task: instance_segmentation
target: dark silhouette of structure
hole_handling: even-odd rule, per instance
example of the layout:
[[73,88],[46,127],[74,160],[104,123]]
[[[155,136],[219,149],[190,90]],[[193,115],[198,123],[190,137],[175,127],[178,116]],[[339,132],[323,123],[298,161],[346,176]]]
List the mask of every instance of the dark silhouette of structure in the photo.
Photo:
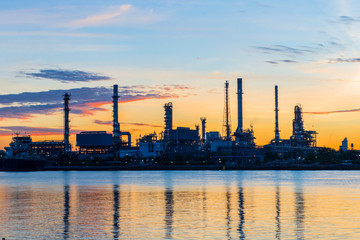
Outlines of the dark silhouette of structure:
[[279,126],[278,111],[279,113],[278,102],[278,87],[279,86],[275,85],[275,143],[278,144],[280,140]]
[[238,78],[237,81],[237,90],[238,108],[238,126],[236,130],[237,135],[238,134],[241,134],[243,131],[243,117],[242,100],[242,93],[243,95],[242,86],[242,78]]
[[69,140],[70,131],[69,122],[69,114],[70,110],[69,106],[69,102],[71,95],[67,93],[65,93],[63,97],[64,103],[64,137],[65,153],[69,153],[71,150],[71,146]]
[[274,133],[275,131],[275,135],[274,139],[271,140],[271,144],[276,145],[282,145],[284,143],[282,139],[280,139],[279,120],[279,116],[278,99],[278,87],[279,86],[275,85],[275,128]]
[[170,131],[172,130],[173,122],[173,106],[171,102],[168,103],[164,105],[165,113],[165,117],[164,119],[165,123],[164,140],[165,142],[170,140]]
[[237,88],[238,104],[237,109],[238,107],[238,126],[234,134],[237,144],[238,148],[241,147],[245,147],[246,148],[251,147],[251,148],[255,147],[255,144],[254,139],[255,141],[254,133],[252,127],[252,125],[250,129],[243,129],[243,106],[242,93],[243,95],[242,86],[242,78],[238,78],[237,81]]
[[225,140],[230,141],[231,139],[231,120],[229,102],[228,90],[229,88],[229,81],[226,81],[224,90],[225,92],[224,111],[223,118],[223,135],[225,136]]
[[[105,159],[102,164],[109,164],[109,166],[117,166],[129,164],[140,166],[147,164],[146,166],[169,164],[203,165],[208,163],[222,165],[227,168],[254,165],[258,163],[264,163],[264,157],[269,151],[272,159],[278,158],[300,161],[311,151],[316,150],[316,131],[305,130],[302,115],[302,109],[300,105],[296,105],[294,110],[293,131],[292,136],[288,139],[281,139],[279,125],[279,110],[278,85],[275,86],[275,135],[270,144],[263,147],[256,146],[253,128],[243,128],[243,78],[237,78],[237,127],[235,132],[231,132],[231,120],[229,94],[229,81],[225,81],[223,122],[222,127],[223,133],[222,138],[219,132],[206,132],[207,119],[201,116],[201,140],[199,134],[200,126],[195,124],[195,130],[188,127],[178,127],[173,130],[173,105],[171,101],[163,105],[165,111],[164,122],[164,132],[158,135],[154,132],[138,139],[136,148],[131,146],[131,132],[120,131],[120,125],[118,117],[118,110],[119,92],[118,85],[113,85],[112,101],[113,105],[112,134],[105,131],[85,131],[76,135],[76,142],[79,149],[77,155],[71,152],[71,146],[69,140],[70,131],[69,120],[69,109],[70,94],[66,93],[63,95],[64,105],[64,141],[32,142],[30,136],[23,138],[15,137],[9,147],[6,148],[6,158],[33,159],[54,159],[63,153],[68,154],[66,158],[72,158],[80,160],[92,160],[98,164],[97,159]],[[127,142],[122,140],[122,136],[127,136]]]
[[201,142],[204,143],[205,143],[206,139],[206,119],[207,118],[204,117],[200,118],[202,126],[202,137]]
[[118,121],[118,101],[119,97],[118,92],[118,85],[114,85],[113,88],[113,97],[112,95],[113,101],[113,136],[115,144],[118,144],[120,141],[120,125]]
[[308,131],[304,129],[304,125],[302,117],[302,108],[300,105],[296,105],[294,108],[293,130],[293,134],[290,139],[291,143],[292,146],[297,147],[316,147],[316,136],[317,132],[315,131]]

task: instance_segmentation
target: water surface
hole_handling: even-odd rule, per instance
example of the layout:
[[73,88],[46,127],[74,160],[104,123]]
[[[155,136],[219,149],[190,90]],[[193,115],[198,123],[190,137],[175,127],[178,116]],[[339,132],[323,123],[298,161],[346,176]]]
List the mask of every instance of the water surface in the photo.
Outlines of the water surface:
[[60,172],[0,172],[0,238],[15,239],[191,239],[360,239],[360,171],[114,171]]

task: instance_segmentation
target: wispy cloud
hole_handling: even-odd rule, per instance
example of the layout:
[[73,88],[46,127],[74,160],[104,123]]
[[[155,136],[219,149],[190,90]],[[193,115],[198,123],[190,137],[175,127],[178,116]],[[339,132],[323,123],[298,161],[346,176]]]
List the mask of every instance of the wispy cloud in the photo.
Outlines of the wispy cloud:
[[330,63],[358,63],[360,62],[360,58],[337,58],[335,59],[331,59],[327,62]]
[[27,134],[31,134],[32,136],[41,135],[62,135],[63,133],[63,129],[61,128],[53,128],[37,127],[17,126],[1,126],[0,129],[0,136],[10,136],[16,133]]
[[124,15],[126,13],[131,9],[131,5],[130,4],[126,4],[116,8],[110,12],[89,16],[85,18],[77,20],[73,22],[73,26],[77,27],[94,26],[102,25],[110,23],[115,19],[119,17]]
[[346,24],[350,24],[356,22],[360,21],[359,20],[354,18],[350,16],[340,16],[338,20],[338,22]]
[[297,61],[293,60],[268,60],[270,61],[265,61],[266,63],[273,64],[279,64],[279,62],[286,63],[297,63]]
[[139,24],[149,24],[158,21],[161,17],[153,15],[153,10],[144,11],[140,10],[129,4],[124,5],[111,7],[108,11],[102,13],[91,15],[81,19],[76,20],[71,22],[70,26],[77,28],[94,26],[113,25],[117,25],[132,24],[130,25]]
[[62,108],[62,106],[59,102],[59,104],[51,104],[35,105],[25,106],[27,105],[19,106],[1,107],[0,109],[0,113],[1,115],[0,120],[3,119],[13,118],[28,119],[32,117],[36,114],[51,114]]
[[278,64],[278,62],[274,61],[265,61],[266,63],[273,64]]
[[316,112],[302,112],[305,114],[322,115],[330,114],[339,113],[344,113],[355,112],[359,112],[360,110],[360,109],[351,109],[349,110],[338,110],[332,111]]
[[102,7],[96,6],[96,8],[90,4],[89,8],[84,9],[83,6],[78,6],[74,5],[69,7],[56,6],[45,8],[44,7],[7,10],[0,11],[0,25],[5,25],[12,26],[16,25],[33,26],[46,26],[59,29],[70,28],[72,29],[77,28],[98,26],[111,25],[136,25],[156,23],[163,18],[162,16],[153,14],[153,9],[145,9],[137,8],[130,4],[126,4],[118,6],[108,6]]
[[[134,126],[140,126],[151,127],[158,128],[162,128],[165,126],[151,124],[143,123],[134,123],[120,122],[120,125],[124,125],[129,126],[127,125]],[[112,121],[106,121],[98,120],[94,120],[94,123],[101,125],[111,125],[113,124]]]
[[113,124],[112,121],[106,121],[98,120],[94,120],[95,125],[96,124],[103,125],[112,125]]
[[44,69],[39,72],[31,73],[33,72],[21,72],[19,73],[25,76],[40,79],[47,79],[60,81],[65,83],[72,82],[85,82],[94,81],[111,80],[110,76],[106,76],[94,73],[81,71],[79,70],[72,70],[52,69]]
[[[63,107],[62,95],[66,92],[72,94],[70,104],[72,114],[83,115],[91,115],[99,111],[104,111],[108,110],[102,106],[112,103],[112,87],[100,87],[88,88],[84,87],[65,90],[52,90],[40,92],[27,92],[16,94],[12,94],[0,95],[0,119],[16,118],[25,119],[31,118],[37,114],[51,114],[60,111]],[[166,86],[162,85],[156,86],[148,86],[139,85],[135,86],[119,86],[119,93],[120,97],[119,102],[123,103],[151,99],[161,99],[186,97],[186,93],[190,88],[186,86],[178,85],[174,85]]]
[[299,55],[307,53],[313,53],[315,52],[314,49],[306,48],[295,48],[283,45],[274,45],[270,47],[258,46],[254,46],[255,49],[260,50],[264,53],[269,54],[277,53],[288,54],[292,54]]
[[280,62],[287,63],[297,63],[297,61],[293,60],[279,60]]

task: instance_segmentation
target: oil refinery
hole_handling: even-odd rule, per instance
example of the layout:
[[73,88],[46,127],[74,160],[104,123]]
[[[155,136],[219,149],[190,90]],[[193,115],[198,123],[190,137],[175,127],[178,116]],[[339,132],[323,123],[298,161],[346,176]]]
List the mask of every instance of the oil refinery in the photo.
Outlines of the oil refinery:
[[[173,104],[169,102],[164,104],[164,127],[162,132],[140,136],[136,141],[136,145],[132,146],[131,132],[121,131],[118,114],[118,104],[119,98],[118,85],[113,86],[112,106],[113,114],[112,122],[113,130],[111,134],[105,131],[84,131],[76,134],[76,148],[69,143],[69,136],[71,131],[70,124],[71,94],[67,93],[63,94],[64,112],[64,137],[62,141],[49,140],[45,141],[32,141],[31,135],[24,135],[16,134],[2,156],[0,169],[59,169],[66,168],[70,169],[109,168],[119,169],[126,168],[164,169],[182,168],[186,169],[192,167],[222,169],[247,169],[256,166],[270,167],[279,166],[292,166],[309,162],[316,163],[317,157],[321,158],[320,154],[329,154],[333,152],[328,148],[317,148],[316,141],[317,132],[313,130],[305,130],[302,114],[302,106],[297,104],[294,108],[294,118],[292,124],[292,136],[288,139],[280,139],[278,97],[279,86],[275,85],[275,122],[274,137],[266,146],[256,146],[255,141],[255,134],[252,126],[248,128],[243,128],[243,99],[242,78],[237,78],[237,125],[236,130],[232,132],[229,102],[229,81],[225,81],[224,94],[224,107],[222,133],[215,131],[206,132],[207,117],[199,117],[201,124],[201,135],[199,125],[195,125],[194,129],[183,127],[173,128],[173,111],[175,111]],[[340,148],[342,153],[347,151],[347,138]]]

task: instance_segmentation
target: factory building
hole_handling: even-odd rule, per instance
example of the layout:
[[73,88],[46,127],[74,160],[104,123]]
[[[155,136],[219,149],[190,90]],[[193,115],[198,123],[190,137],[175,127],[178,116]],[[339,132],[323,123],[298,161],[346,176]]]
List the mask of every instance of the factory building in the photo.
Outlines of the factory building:
[[313,131],[305,130],[304,125],[302,114],[302,109],[301,105],[296,105],[294,108],[294,118],[292,122],[292,136],[288,139],[281,139],[280,137],[279,122],[278,118],[279,114],[278,103],[278,87],[276,84],[275,89],[275,134],[274,139],[271,140],[270,144],[264,146],[264,149],[267,155],[272,155],[272,158],[274,158],[274,153],[278,158],[285,159],[302,159],[310,152],[317,151],[316,144],[316,140],[317,132]]
[[64,141],[46,140],[48,141],[44,141],[32,142],[29,144],[30,150],[30,152],[37,156],[41,158],[52,158],[57,157],[61,155],[65,152],[65,146]]
[[207,132],[206,135],[206,144],[208,145],[212,144],[210,143],[217,140],[220,140],[220,132],[216,131],[209,131],[211,132]]
[[198,127],[194,130],[187,127],[177,127],[176,129],[172,129],[173,123],[173,115],[172,117],[173,109],[173,104],[170,102],[164,105],[165,115],[164,119],[165,125],[163,142],[164,140],[164,150],[166,158],[169,159],[183,158],[185,156],[193,156],[195,157],[202,153],[200,143],[199,129]]
[[170,144],[186,144],[193,145],[199,143],[199,131],[197,130],[193,130],[187,127],[177,127],[177,129],[173,129],[169,131],[169,138]]
[[161,140],[159,140],[157,135],[154,131],[154,133],[146,135],[142,137],[138,140],[139,152],[141,157],[146,158],[152,158],[161,157],[164,153],[164,142]]
[[[118,100],[120,97],[118,91],[118,85],[113,85],[113,94],[112,98],[113,108],[113,130],[112,134],[105,131],[90,131],[82,132],[76,135],[76,145],[79,149],[78,153],[80,158],[84,158],[90,155],[93,157],[104,158],[120,157],[129,156],[136,156],[137,149],[132,149],[131,145],[131,141],[132,141],[130,132],[120,131],[120,125],[118,119]],[[123,141],[122,136],[126,136],[128,141]]]
[[226,166],[243,166],[250,165],[263,160],[263,156],[261,152],[256,148],[255,141],[254,132],[252,128],[248,129],[243,129],[243,119],[242,78],[237,78],[237,110],[238,112],[237,117],[237,121],[238,125],[233,135],[234,138],[235,136],[235,140],[230,136],[229,132],[231,128],[229,101],[228,91],[229,85],[228,81],[226,81],[225,86],[225,97],[224,112],[223,129],[225,129],[223,139],[215,140],[211,142],[209,150],[214,154],[213,159],[220,164],[224,164]]
[[112,148],[113,144],[113,135],[104,131],[89,131],[87,132],[82,132],[78,134],[76,134],[76,146],[79,147],[79,154],[86,154],[84,155],[93,154],[97,154],[95,155],[104,154],[109,154]]

